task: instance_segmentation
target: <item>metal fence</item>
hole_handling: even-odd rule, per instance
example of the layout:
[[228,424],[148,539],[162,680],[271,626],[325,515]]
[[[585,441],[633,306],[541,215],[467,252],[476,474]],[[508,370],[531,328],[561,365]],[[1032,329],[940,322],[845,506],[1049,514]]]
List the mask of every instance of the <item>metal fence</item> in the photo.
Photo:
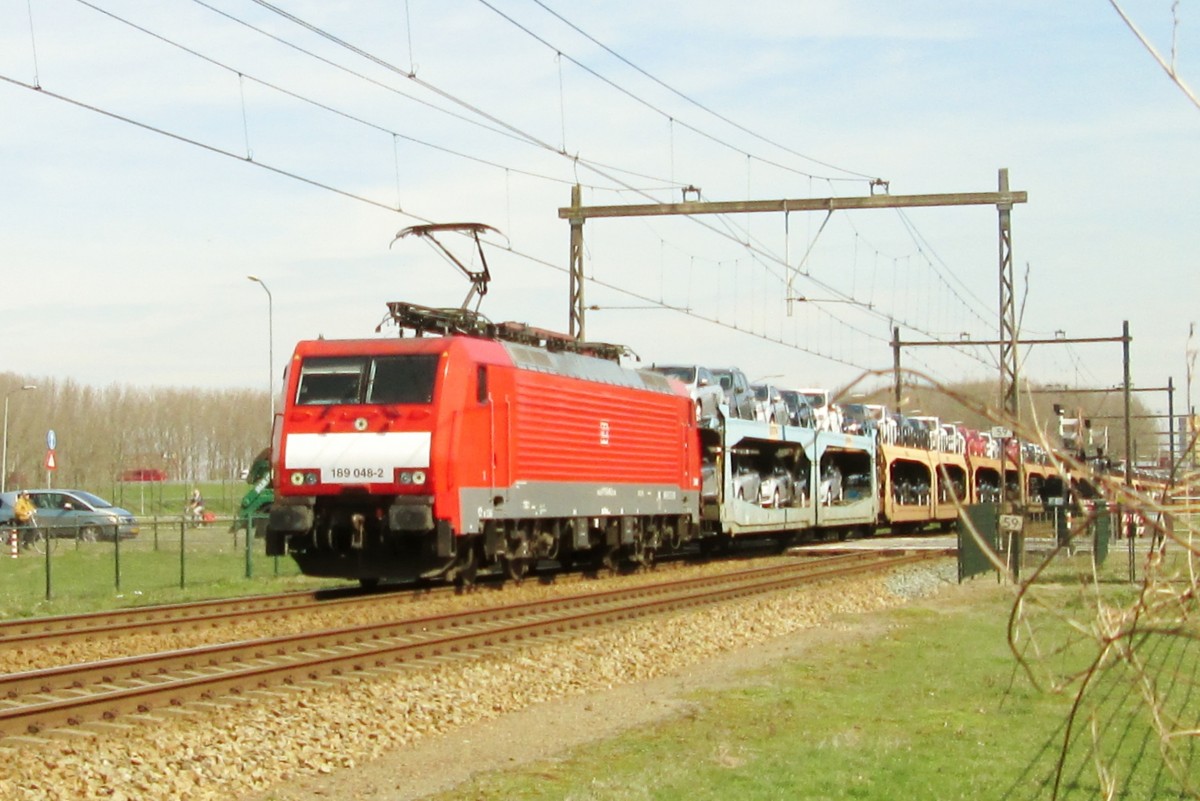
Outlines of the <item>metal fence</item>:
[[1022,567],[1046,551],[1055,550],[1068,557],[1080,551],[1090,552],[1096,568],[1102,566],[1107,559],[1110,541],[1117,530],[1116,514],[1104,501],[1098,501],[1082,514],[1073,514],[1062,506],[1051,507],[1048,514],[1003,515],[996,504],[978,504],[965,507],[957,524],[959,581],[996,569],[997,564],[1007,565],[1014,578],[1019,578]]
[[295,576],[299,572],[291,558],[266,557],[262,539],[253,535],[266,516],[253,516],[247,531],[245,522],[225,516],[198,522],[178,516],[139,518],[139,533],[120,537],[120,526],[87,524],[3,528],[6,567],[0,572],[5,578],[5,591],[9,596],[40,591],[47,600],[69,594],[114,590],[118,593],[178,588],[243,579]]

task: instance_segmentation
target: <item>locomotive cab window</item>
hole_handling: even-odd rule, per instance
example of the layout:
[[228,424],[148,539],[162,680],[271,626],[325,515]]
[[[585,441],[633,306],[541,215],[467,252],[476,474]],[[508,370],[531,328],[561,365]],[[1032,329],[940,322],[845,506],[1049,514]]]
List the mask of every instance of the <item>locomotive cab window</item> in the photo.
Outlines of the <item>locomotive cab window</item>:
[[436,354],[416,354],[400,356],[378,357],[372,360],[369,381],[366,394],[366,402],[376,404],[428,404],[432,402],[438,359]]
[[318,357],[306,359],[301,367],[296,401],[297,405],[372,404],[427,404],[432,402],[438,356],[433,354],[413,354],[413,355],[370,357],[359,356],[345,357]]

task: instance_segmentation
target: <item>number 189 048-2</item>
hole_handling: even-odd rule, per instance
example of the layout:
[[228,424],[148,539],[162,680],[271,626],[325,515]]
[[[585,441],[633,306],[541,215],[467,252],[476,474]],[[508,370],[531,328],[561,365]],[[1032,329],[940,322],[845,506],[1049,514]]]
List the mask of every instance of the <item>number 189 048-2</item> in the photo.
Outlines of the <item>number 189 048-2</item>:
[[383,481],[386,477],[385,469],[381,467],[331,467],[324,471],[327,480],[338,481],[354,480],[358,481],[367,480]]

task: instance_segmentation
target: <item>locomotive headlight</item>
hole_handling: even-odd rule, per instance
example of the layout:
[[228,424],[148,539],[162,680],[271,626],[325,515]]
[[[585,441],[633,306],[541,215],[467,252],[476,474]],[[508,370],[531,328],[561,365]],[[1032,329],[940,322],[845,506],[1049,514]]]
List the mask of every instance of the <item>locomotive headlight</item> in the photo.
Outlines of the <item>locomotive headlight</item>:
[[368,420],[364,417],[360,417],[355,420],[353,425],[355,429],[360,432],[366,431],[368,427]]
[[318,483],[318,475],[314,472],[305,474],[305,483],[309,485],[314,485]]
[[399,477],[400,483],[406,485],[413,483],[413,476],[409,473],[405,471],[401,471]]
[[423,485],[426,480],[426,473],[422,470],[417,470],[412,473],[412,482],[417,485]]
[[295,486],[299,486],[303,485],[305,481],[305,477],[303,472],[297,471],[292,473],[290,477],[291,483]]

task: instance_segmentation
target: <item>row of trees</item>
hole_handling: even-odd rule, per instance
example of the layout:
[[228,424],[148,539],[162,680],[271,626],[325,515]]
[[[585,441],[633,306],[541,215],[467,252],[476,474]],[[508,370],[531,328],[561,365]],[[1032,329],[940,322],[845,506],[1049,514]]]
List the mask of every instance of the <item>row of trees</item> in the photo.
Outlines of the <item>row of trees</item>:
[[[54,486],[103,487],[124,476],[151,475],[157,470],[169,480],[208,481],[235,478],[270,441],[269,402],[265,392],[242,389],[144,388],[116,385],[98,388],[67,380],[0,373],[0,394],[8,400],[7,459],[7,489],[46,485],[47,431],[56,431]],[[32,384],[36,390],[20,390]]]

